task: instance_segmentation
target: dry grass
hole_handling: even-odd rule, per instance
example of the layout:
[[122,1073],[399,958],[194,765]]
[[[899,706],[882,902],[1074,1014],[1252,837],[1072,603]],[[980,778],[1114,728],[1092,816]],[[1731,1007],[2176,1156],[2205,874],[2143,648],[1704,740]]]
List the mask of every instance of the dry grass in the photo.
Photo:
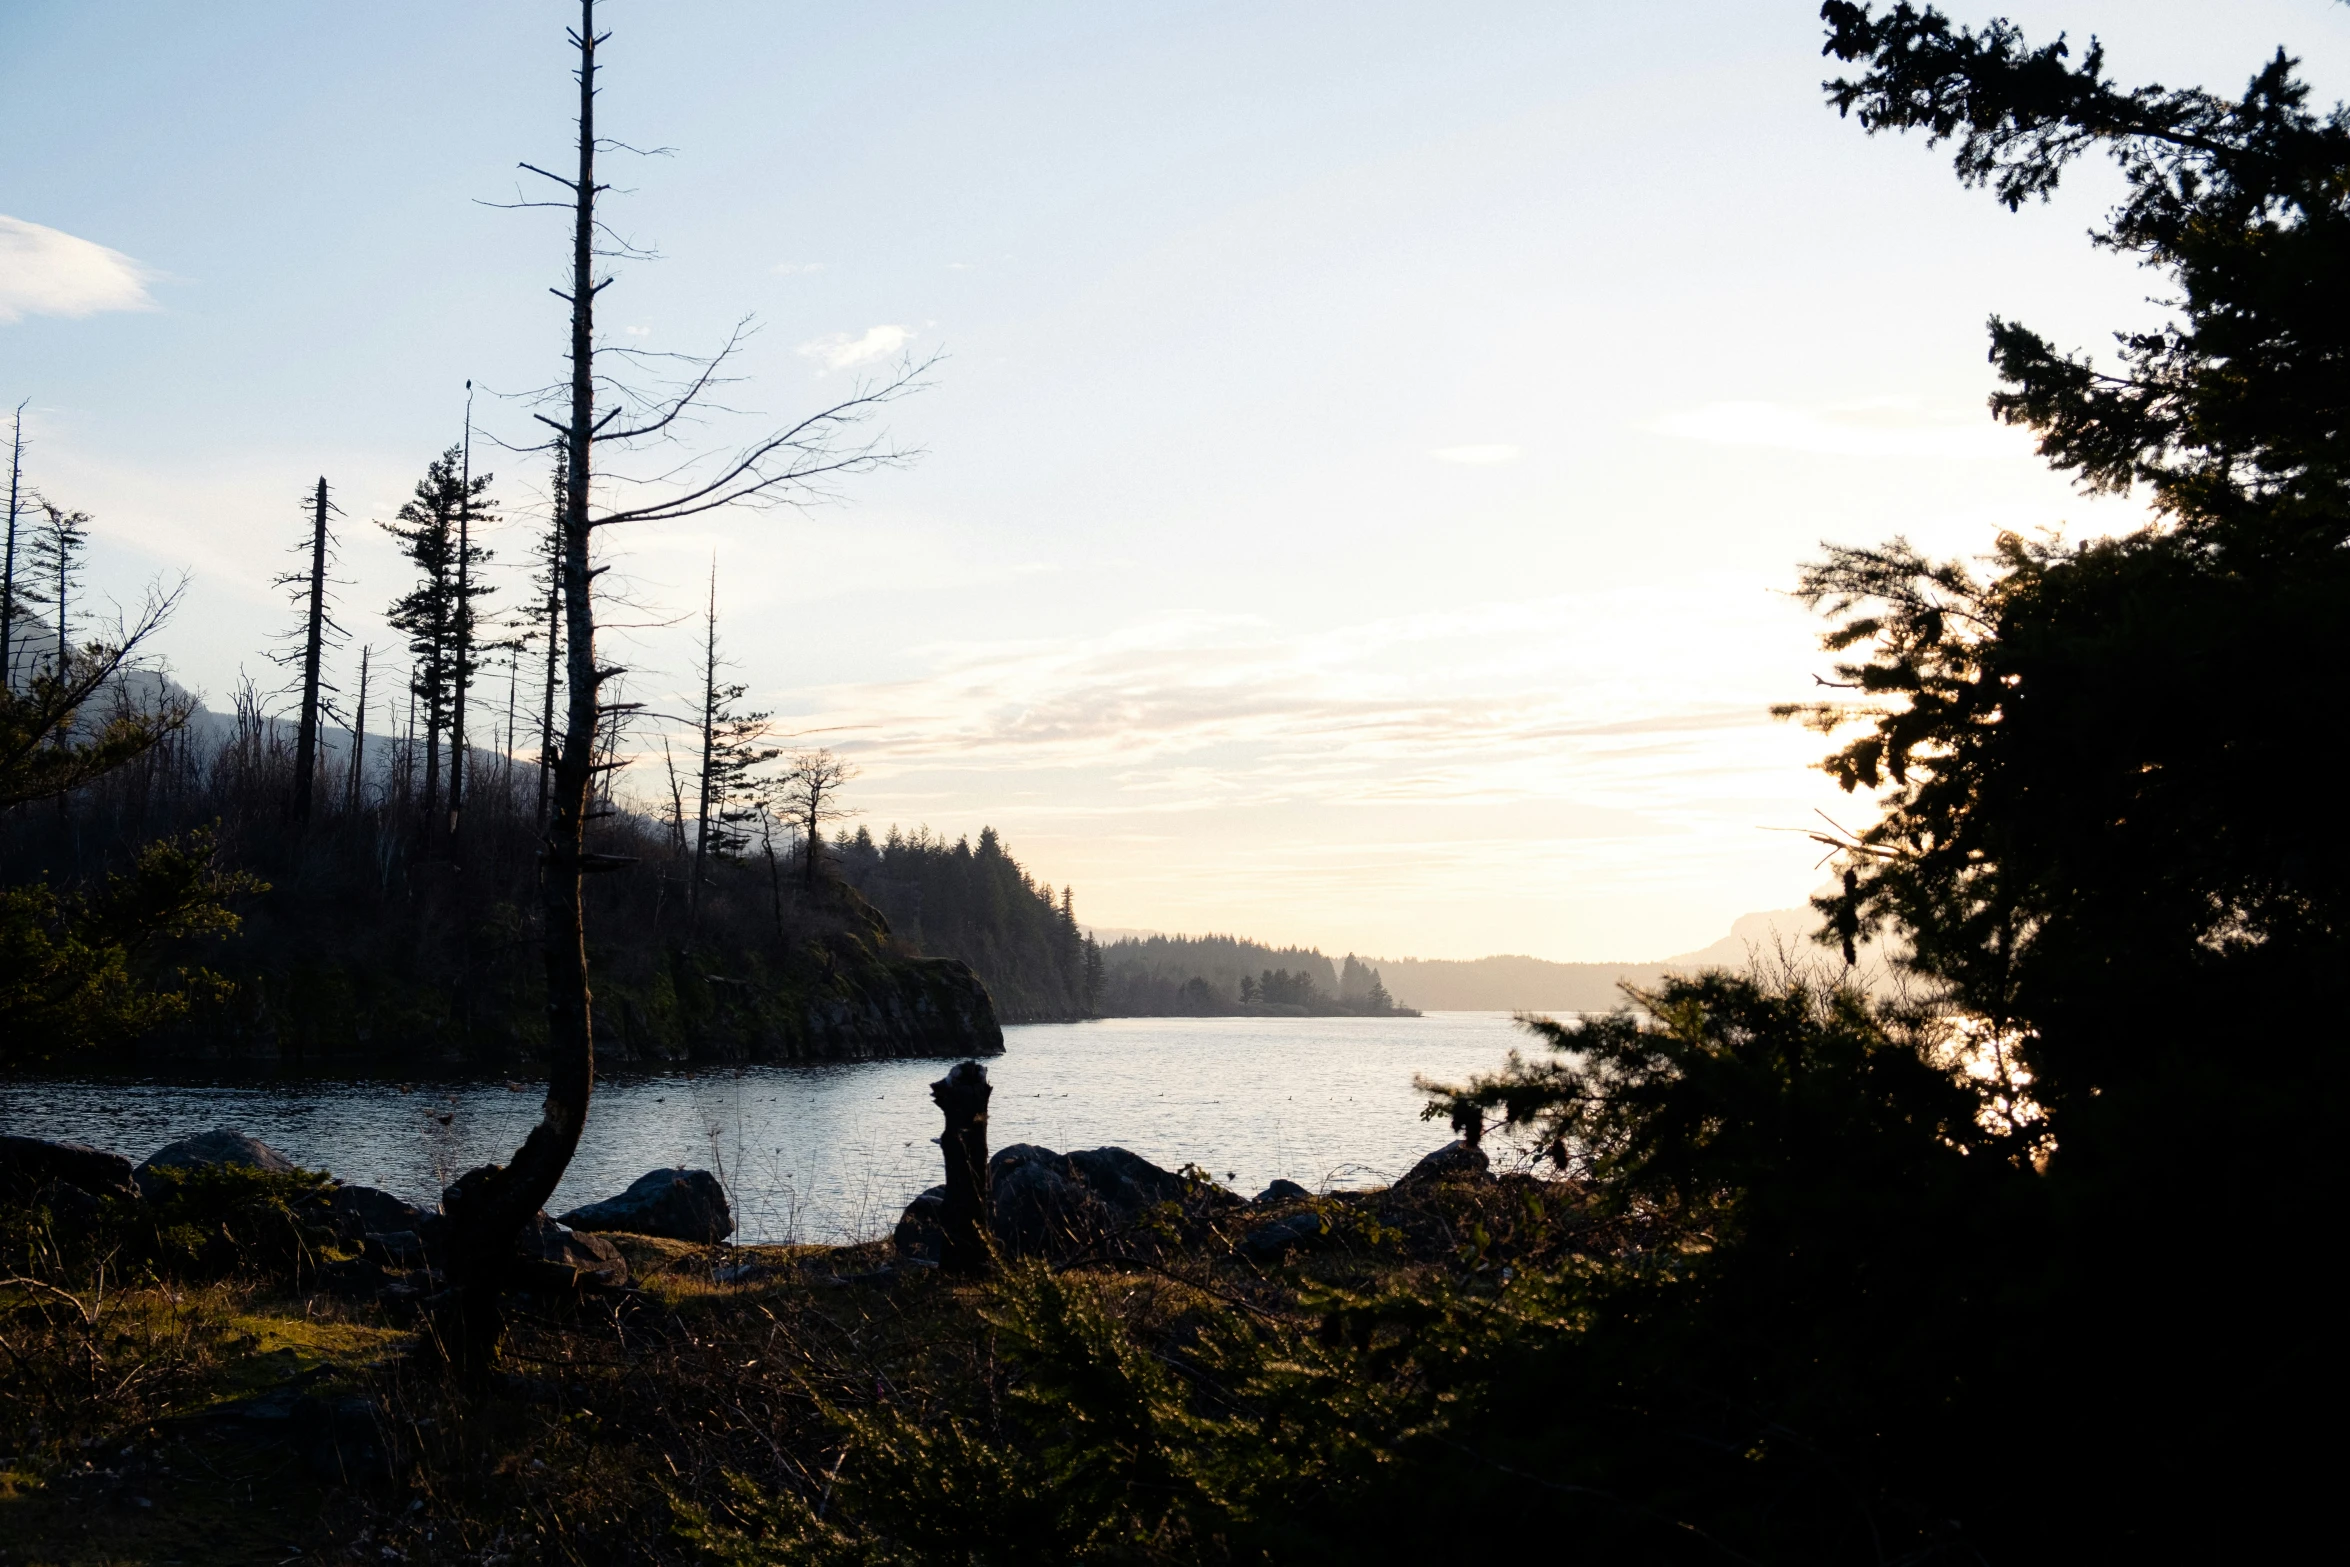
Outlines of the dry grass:
[[[22,1285],[0,1295],[0,1318],[17,1362],[6,1389],[0,1486],[0,1564],[295,1561],[390,1563],[680,1562],[697,1559],[675,1529],[680,1502],[723,1512],[742,1480],[825,1507],[844,1453],[834,1411],[889,1407],[924,1422],[947,1413],[990,1422],[1006,1385],[984,1290],[920,1269],[891,1271],[886,1247],[704,1247],[616,1236],[638,1281],[625,1295],[514,1301],[506,1374],[486,1395],[461,1396],[410,1348],[414,1333],[370,1305],[234,1285],[70,1292],[78,1305]],[[1301,1291],[1317,1283],[1360,1287],[1429,1272],[1472,1274],[1572,1242],[1565,1189],[1519,1179],[1319,1202],[1331,1225],[1313,1252],[1265,1268],[1238,1260],[1230,1245],[1249,1226],[1308,1205],[1191,1216],[1064,1267],[1144,1340],[1176,1344],[1216,1312],[1299,1320]],[[310,1468],[299,1423],[270,1413],[300,1396],[369,1399],[389,1436],[390,1474],[370,1484],[328,1485]]]

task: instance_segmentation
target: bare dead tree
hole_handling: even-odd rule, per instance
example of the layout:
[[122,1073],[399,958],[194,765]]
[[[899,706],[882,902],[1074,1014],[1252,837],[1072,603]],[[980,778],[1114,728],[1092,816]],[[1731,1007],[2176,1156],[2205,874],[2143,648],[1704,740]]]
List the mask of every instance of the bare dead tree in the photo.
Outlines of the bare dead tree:
[[839,790],[858,775],[855,765],[825,748],[795,753],[781,779],[778,794],[778,812],[795,825],[802,840],[804,880],[811,887],[818,881],[822,856],[822,829],[853,814],[836,803]]
[[368,695],[370,671],[371,646],[363,645],[361,650],[355,720],[346,783],[345,814],[356,816],[362,807]]
[[0,555],[0,688],[12,688],[15,676],[19,524],[23,502],[22,479],[23,430],[22,417],[26,404],[21,401],[14,411],[4,557]]
[[472,602],[477,593],[470,571],[475,559],[469,533],[474,514],[474,492],[470,467],[473,382],[467,379],[458,509],[458,544],[454,561],[455,579],[454,609],[451,631],[453,654],[451,673],[451,728],[448,795],[448,834],[453,853],[460,837],[468,768],[467,705],[474,668],[474,614]]
[[321,685],[324,641],[333,624],[326,608],[327,567],[330,541],[328,525],[330,506],[328,482],[322,475],[317,481],[313,501],[308,571],[279,578],[280,585],[295,585],[302,590],[296,597],[304,612],[300,646],[300,701],[292,815],[296,822],[307,822],[312,813],[316,761],[320,742]]
[[[610,36],[595,31],[594,0],[581,0],[579,26],[568,35],[577,57],[576,164],[571,176],[523,165],[567,193],[557,202],[513,204],[560,207],[570,218],[569,287],[553,291],[569,305],[568,380],[556,396],[561,415],[537,415],[553,432],[564,459],[561,529],[567,704],[541,855],[541,919],[548,1030],[549,1087],[540,1119],[509,1164],[470,1171],[453,1186],[448,1200],[457,1300],[437,1318],[440,1342],[464,1375],[486,1376],[502,1332],[498,1293],[519,1232],[552,1194],[576,1149],[588,1115],[594,1079],[593,1031],[581,878],[621,864],[587,852],[585,838],[598,737],[607,713],[600,689],[623,671],[597,662],[592,538],[599,529],[684,518],[732,506],[800,504],[825,495],[827,481],[911,456],[875,440],[851,441],[848,435],[879,406],[917,387],[925,366],[908,363],[889,378],[711,463],[684,462],[647,477],[601,471],[600,449],[669,439],[706,408],[745,329],[678,383],[655,395],[640,395],[599,373],[594,304],[613,278],[599,275],[599,261],[640,254],[611,234],[598,215],[597,155],[621,146],[599,138],[595,123],[598,53]],[[633,504],[597,506],[597,481],[631,494]]]
[[559,448],[542,567],[544,578],[543,634],[544,682],[540,734],[539,770],[535,821],[543,828],[546,822],[555,755],[555,702],[562,661],[563,507],[568,488],[564,458]]

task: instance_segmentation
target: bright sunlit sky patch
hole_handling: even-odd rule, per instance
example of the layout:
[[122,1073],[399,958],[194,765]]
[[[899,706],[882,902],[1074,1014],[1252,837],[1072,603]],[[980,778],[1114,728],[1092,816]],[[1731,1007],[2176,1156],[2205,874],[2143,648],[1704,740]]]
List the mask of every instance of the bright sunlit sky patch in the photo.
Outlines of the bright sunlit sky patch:
[[[1985,416],[1984,317],[1998,311],[2081,347],[2151,318],[2158,283],[2082,240],[2114,186],[2084,167],[2055,204],[2009,216],[1912,140],[1870,140],[1822,106],[1815,5],[1764,0],[1680,4],[667,5],[608,0],[604,127],[668,157],[614,161],[614,222],[663,259],[623,269],[601,315],[610,341],[655,351],[711,348],[746,314],[760,322],[711,444],[824,401],[906,352],[950,356],[889,428],[928,455],[806,514],[716,518],[612,541],[640,629],[614,635],[635,696],[660,703],[688,683],[688,631],[649,624],[697,605],[715,554],[725,640],[759,703],[858,759],[864,819],[969,833],[990,822],[1097,925],[1241,932],[1385,955],[1644,958],[1707,944],[1741,912],[1796,904],[1818,879],[1806,825],[1868,814],[1807,768],[1822,744],[1763,715],[1826,666],[1786,588],[1820,540],[1912,539],[1972,554],[2003,528],[2111,532],[2138,517],[2130,502],[2083,502]],[[179,677],[220,702],[287,613],[267,587],[299,530],[298,495],[323,471],[344,507],[345,622],[380,649],[398,563],[375,529],[459,426],[464,380],[513,394],[560,374],[560,217],[507,211],[517,163],[567,155],[566,6],[551,0],[349,6],[14,0],[0,18],[0,399],[28,398],[31,480],[98,519],[93,585],[127,599],[155,573],[193,574],[167,649]],[[2302,54],[2324,100],[2342,93],[2350,11],[2314,0],[2032,0],[2004,8],[2035,36],[2102,34],[2119,77],[2236,89],[2280,42]],[[543,460],[491,455],[508,509],[534,521]],[[485,430],[535,440],[520,401],[481,398]]]

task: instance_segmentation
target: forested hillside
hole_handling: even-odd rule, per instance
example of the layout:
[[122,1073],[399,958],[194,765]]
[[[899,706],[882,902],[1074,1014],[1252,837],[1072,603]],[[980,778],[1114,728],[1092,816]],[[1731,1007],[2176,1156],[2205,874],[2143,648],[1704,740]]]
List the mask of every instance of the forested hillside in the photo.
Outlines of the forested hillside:
[[[539,768],[514,757],[470,751],[464,817],[422,816],[422,746],[372,737],[355,768],[350,734],[320,735],[313,819],[290,822],[297,732],[244,704],[231,716],[204,711],[151,679],[140,689],[162,703],[164,733],[133,758],[53,800],[0,817],[0,1061],[66,1061],[77,1054],[306,1059],[364,1069],[528,1059],[543,1046],[543,980],[533,938]],[[801,855],[691,854],[673,825],[624,809],[606,796],[590,832],[591,849],[628,873],[593,877],[585,891],[599,924],[590,947],[599,1047],[616,1059],[814,1059],[995,1048],[1001,1033],[973,976],[886,933],[864,902],[829,873],[809,878]]]
[[863,827],[832,851],[841,876],[886,916],[897,936],[918,950],[967,963],[986,984],[1003,1021],[1059,1021],[1091,1016],[1102,981],[1101,948],[1076,925],[1073,888],[1063,887],[1057,900],[1050,885],[1035,882],[1008,852],[993,827],[984,827],[975,846],[967,837],[950,844],[923,828],[910,835],[893,826],[880,841]]

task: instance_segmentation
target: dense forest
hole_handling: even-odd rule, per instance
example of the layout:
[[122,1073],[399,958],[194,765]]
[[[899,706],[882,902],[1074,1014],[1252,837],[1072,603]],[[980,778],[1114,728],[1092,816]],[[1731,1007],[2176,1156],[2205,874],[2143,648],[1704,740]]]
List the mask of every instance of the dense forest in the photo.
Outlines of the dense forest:
[[[179,721],[132,760],[42,805],[0,818],[0,1027],[9,1063],[158,1055],[301,1060],[359,1070],[412,1071],[428,1063],[511,1062],[537,1055],[543,1040],[543,990],[531,938],[540,770],[508,754],[473,751],[456,841],[433,848],[420,831],[423,747],[406,739],[369,738],[355,770],[350,735],[319,751],[313,819],[290,824],[298,730],[248,702],[226,716],[181,704]],[[829,873],[810,881],[797,848],[770,863],[743,853],[705,855],[698,867],[672,824],[612,805],[594,823],[593,850],[631,867],[589,882],[599,1036],[616,1060],[814,1058],[989,1047],[995,1033],[984,992],[960,964],[928,960]]]
[[1101,948],[1098,1008],[1103,1016],[1338,1015],[1387,1016],[1414,1014],[1396,1004],[1376,971],[1349,954],[1338,966],[1316,949],[1272,948],[1239,937],[1210,935],[1201,937],[1159,936],[1121,938]]
[[894,827],[879,841],[862,826],[833,851],[840,875],[886,916],[898,937],[921,951],[967,963],[986,984],[1003,1021],[1059,1021],[1094,1015],[1104,983],[1102,948],[1077,925],[1073,888],[1063,887],[1056,902],[1052,887],[1034,882],[1008,852],[993,828],[983,828],[976,845],[965,837],[950,845],[923,828],[910,835]]

